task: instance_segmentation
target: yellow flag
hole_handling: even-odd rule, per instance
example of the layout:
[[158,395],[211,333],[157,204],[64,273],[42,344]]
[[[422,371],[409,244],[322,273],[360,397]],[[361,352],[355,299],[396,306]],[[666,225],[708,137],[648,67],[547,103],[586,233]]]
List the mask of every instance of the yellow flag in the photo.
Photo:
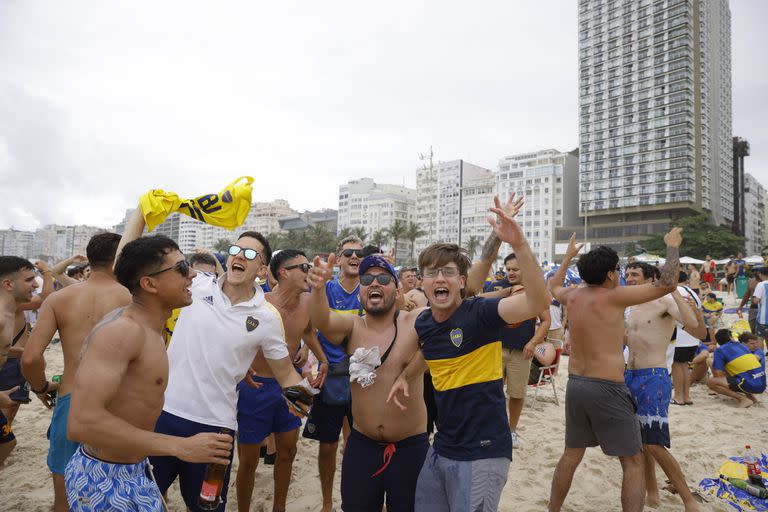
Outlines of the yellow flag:
[[230,229],[240,226],[245,220],[251,205],[252,185],[254,178],[245,176],[235,180],[217,194],[206,194],[193,199],[181,200],[177,194],[157,189],[151,190],[140,197],[140,205],[148,231],[151,231],[171,214],[177,211],[205,223]]

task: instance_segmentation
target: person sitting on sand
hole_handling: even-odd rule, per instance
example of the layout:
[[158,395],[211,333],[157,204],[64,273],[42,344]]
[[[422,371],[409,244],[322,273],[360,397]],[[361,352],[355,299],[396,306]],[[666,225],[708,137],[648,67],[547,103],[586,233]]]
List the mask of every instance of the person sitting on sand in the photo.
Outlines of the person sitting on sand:
[[714,375],[707,382],[708,387],[717,393],[736,399],[740,408],[747,408],[758,401],[753,395],[765,392],[766,387],[766,374],[764,364],[757,355],[753,354],[746,345],[732,340],[731,333],[729,329],[719,329],[715,336],[718,346],[715,352],[712,370]]
[[722,315],[723,313],[723,305],[718,301],[715,293],[711,292],[706,295],[702,303],[702,307],[705,320],[708,326],[713,326]]

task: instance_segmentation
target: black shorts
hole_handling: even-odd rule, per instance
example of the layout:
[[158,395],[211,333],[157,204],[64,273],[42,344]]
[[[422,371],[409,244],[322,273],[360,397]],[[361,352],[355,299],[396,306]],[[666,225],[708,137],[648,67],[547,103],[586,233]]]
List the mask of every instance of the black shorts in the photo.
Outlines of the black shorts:
[[692,361],[696,354],[697,346],[692,346],[690,347],[676,347],[674,352],[673,361],[679,363],[688,363]]
[[726,279],[728,284],[732,284],[735,280],[736,275],[734,274],[730,274],[732,275],[726,275]]
[[341,405],[329,405],[322,400],[323,392],[315,396],[303,432],[303,437],[316,440],[322,443],[337,443],[341,432],[344,418],[348,418],[348,422],[351,428],[352,422],[351,404]]
[[386,497],[387,510],[395,512],[409,512],[414,510],[417,480],[429,448],[429,441],[426,432],[409,437],[395,443],[378,442],[353,429],[350,434],[344,453],[342,465],[341,486],[342,508],[345,512],[364,512],[381,510]]
[[585,448],[599,445],[604,453],[611,456],[631,456],[642,452],[642,445],[640,423],[636,416],[637,407],[625,383],[570,374],[567,382],[565,401],[566,412],[565,445],[569,448]]
[[0,444],[5,444],[14,441],[15,437],[13,433],[5,415],[0,410]]

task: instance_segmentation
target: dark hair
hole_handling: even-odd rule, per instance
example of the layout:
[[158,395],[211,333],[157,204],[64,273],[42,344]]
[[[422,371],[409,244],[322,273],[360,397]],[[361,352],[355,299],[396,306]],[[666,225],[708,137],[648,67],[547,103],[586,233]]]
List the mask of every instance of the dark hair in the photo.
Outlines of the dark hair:
[[515,253],[511,253],[505,257],[504,261],[503,262],[505,266],[509,260],[516,259],[517,259]]
[[27,259],[15,256],[0,256],[0,278],[6,277],[21,270],[34,270],[34,265]]
[[254,231],[245,231],[238,236],[238,240],[239,240],[245,237],[249,237],[255,239],[260,242],[264,250],[262,255],[263,261],[265,265],[269,265],[272,255],[272,250],[269,243],[265,237],[261,233]]
[[637,268],[641,270],[642,274],[645,279],[655,279],[659,271],[657,268],[647,263],[638,261],[634,261],[626,265],[625,269],[630,269]]
[[715,339],[718,345],[722,345],[727,343],[731,341],[732,335],[730,329],[719,329],[715,334]]
[[763,275],[768,275],[768,266],[764,267],[762,267],[759,269],[759,273]]
[[71,267],[66,270],[66,275],[71,278],[73,278],[77,275],[79,274],[83,274],[84,270],[84,266],[77,265]]
[[615,250],[609,247],[603,245],[594,248],[579,258],[577,265],[580,277],[588,284],[593,285],[599,285],[605,282],[610,271],[615,271],[619,262],[619,258]]
[[747,343],[752,340],[760,340],[759,336],[750,332],[743,332],[743,333],[739,335],[738,339],[740,343]]
[[193,253],[189,258],[189,263],[191,267],[197,264],[202,264],[216,266],[217,261],[215,257],[207,253]]
[[159,269],[163,262],[165,256],[171,252],[181,250],[174,240],[162,235],[140,237],[124,246],[117,260],[115,267],[115,275],[119,283],[125,286],[133,295],[140,290],[139,283],[140,278],[148,273]]
[[[420,253],[418,259],[419,272],[423,275],[425,266],[435,266],[440,267],[450,263],[456,263],[461,276],[467,276],[471,263],[466,250],[456,244],[442,243],[434,243],[429,246]],[[464,298],[465,294],[465,289],[461,289],[461,297]]]
[[362,249],[363,253],[363,258],[370,255],[374,254],[378,254],[382,253],[382,249],[379,247],[375,245],[367,245]]
[[402,279],[405,273],[408,272],[414,272],[418,277],[418,269],[415,267],[403,267],[399,270],[398,275],[399,279]]
[[104,232],[94,235],[90,240],[86,248],[86,255],[90,264],[94,268],[112,267],[114,263],[116,252],[122,236],[116,233]]
[[302,251],[294,249],[284,249],[274,254],[274,257],[270,260],[269,268],[271,273],[274,278],[279,281],[278,272],[284,266],[287,261],[297,257],[303,256],[306,258],[306,254]]
[[654,274],[654,279],[656,280],[660,279],[661,275],[661,273],[660,269],[656,266],[652,266]]
[[688,281],[688,275],[686,272],[681,270],[678,275],[678,283],[680,283]]

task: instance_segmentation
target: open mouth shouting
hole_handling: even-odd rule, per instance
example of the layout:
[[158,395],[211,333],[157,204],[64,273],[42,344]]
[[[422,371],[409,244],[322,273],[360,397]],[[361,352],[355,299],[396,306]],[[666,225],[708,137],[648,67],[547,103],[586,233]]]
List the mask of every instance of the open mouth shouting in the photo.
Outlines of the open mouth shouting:
[[369,291],[368,296],[368,300],[369,304],[374,305],[380,304],[384,300],[384,296],[381,290],[374,289]]
[[449,291],[447,287],[436,287],[434,291],[435,299],[436,302],[447,302],[449,298]]
[[234,262],[231,266],[231,269],[233,273],[240,273],[245,272],[245,265],[242,265],[244,264],[238,262]]

